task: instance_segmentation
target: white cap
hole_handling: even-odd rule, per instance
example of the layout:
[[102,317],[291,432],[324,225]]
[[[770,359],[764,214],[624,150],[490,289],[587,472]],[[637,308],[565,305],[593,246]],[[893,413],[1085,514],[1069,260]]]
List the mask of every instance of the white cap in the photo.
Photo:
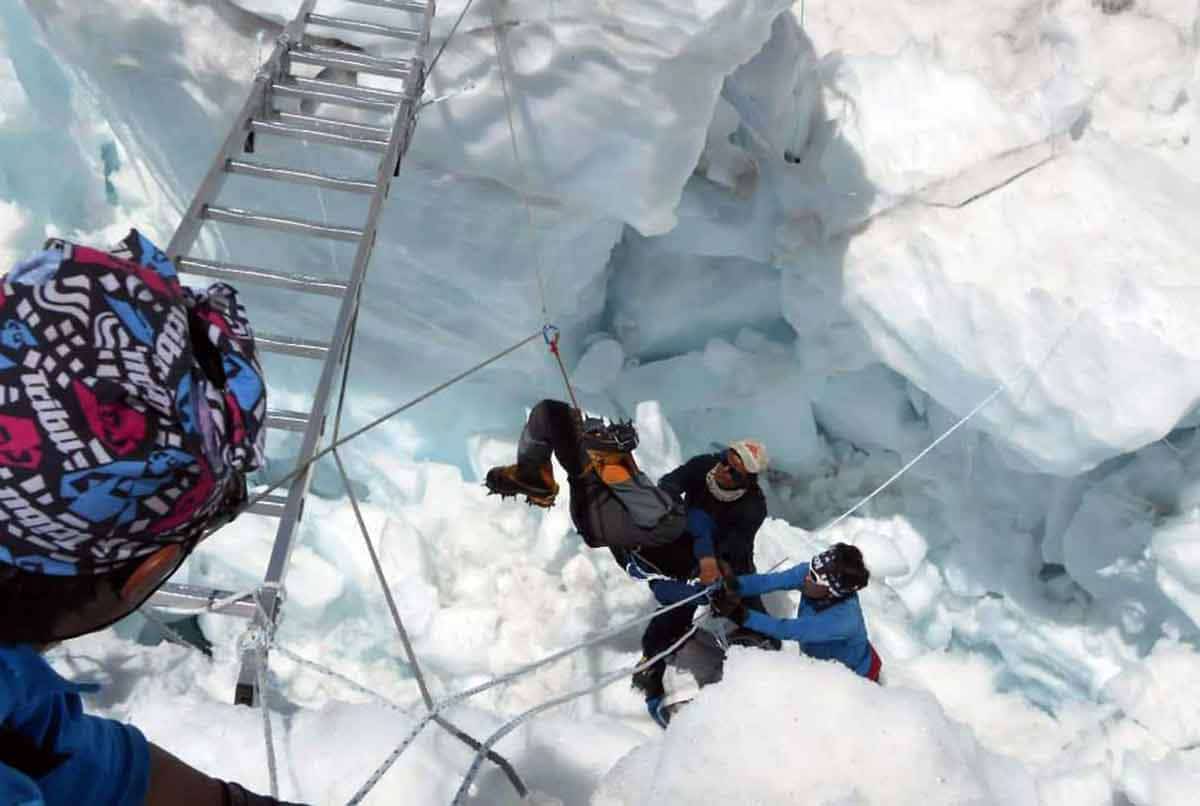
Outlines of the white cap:
[[758,474],[766,470],[769,463],[769,457],[765,448],[760,441],[748,439],[741,439],[730,443],[729,448],[735,452],[742,461],[748,473]]

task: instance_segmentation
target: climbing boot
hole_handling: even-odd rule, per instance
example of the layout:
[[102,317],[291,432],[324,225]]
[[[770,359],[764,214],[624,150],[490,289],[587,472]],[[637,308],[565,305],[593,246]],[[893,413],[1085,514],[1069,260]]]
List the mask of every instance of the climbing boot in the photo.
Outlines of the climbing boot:
[[529,504],[547,508],[553,506],[559,488],[554,479],[552,467],[548,464],[530,468],[515,464],[491,468],[485,476],[485,485],[491,494],[497,494],[503,497],[513,497],[523,494]]

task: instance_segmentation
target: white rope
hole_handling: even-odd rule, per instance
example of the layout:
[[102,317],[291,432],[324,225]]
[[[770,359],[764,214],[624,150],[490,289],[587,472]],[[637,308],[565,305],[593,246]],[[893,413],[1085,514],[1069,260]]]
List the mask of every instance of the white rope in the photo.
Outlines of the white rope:
[[932,450],[994,400],[1002,392],[1027,375],[1033,380],[1052,359],[1088,309],[1081,308],[1070,323],[1061,333],[1038,364],[1032,367],[1027,367],[1015,373],[1011,379],[1003,381],[975,406],[972,410],[962,417],[911,460],[868,495],[832,521],[816,530],[815,534],[826,531],[841,522],[868,502],[899,478]]
[[257,661],[256,668],[260,710],[262,715],[271,797],[275,799],[279,797],[277,765],[272,733],[272,727],[267,695],[268,690],[267,679],[268,654],[265,646],[260,646],[257,651]]
[[[353,806],[372,789],[423,729],[443,711],[487,690],[512,681],[579,650],[602,642],[637,625],[647,622],[661,614],[689,604],[707,595],[708,590],[715,586],[710,587],[690,597],[657,609],[570,646],[471,688],[450,696],[438,703],[435,708],[418,722],[402,742],[374,772],[347,806]],[[650,665],[661,656],[657,656],[645,665]]]
[[353,432],[336,440],[330,445],[315,454],[303,463],[263,490],[258,491],[245,503],[239,507],[237,514],[242,514],[270,494],[297,477],[317,461],[353,440],[409,409],[452,386],[501,359],[527,344],[543,336],[543,330],[538,331],[485,360],[428,390],[409,401],[376,418]]
[[[531,708],[508,721],[489,736],[478,751],[452,802],[452,806],[462,806],[468,796],[470,787],[476,776],[488,751],[499,741],[529,719],[551,708],[594,692],[652,666],[674,652],[695,634],[698,628],[698,623],[693,623],[689,630],[666,649],[654,656],[634,666],[620,669],[605,676],[592,685],[566,693]],[[701,620],[709,618],[706,614]]]
[[493,23],[492,30],[497,63],[505,102],[506,119],[510,137],[510,143],[514,159],[518,169],[518,185],[516,189],[526,214],[529,243],[535,254],[534,265],[541,305],[541,312],[544,325],[550,321],[543,272],[543,254],[537,243],[536,230],[532,209],[525,191],[528,175],[518,149],[513,118],[513,110],[506,64],[510,54],[507,48],[506,30],[502,30],[499,15],[500,5],[506,5],[508,0],[503,0],[493,10]]

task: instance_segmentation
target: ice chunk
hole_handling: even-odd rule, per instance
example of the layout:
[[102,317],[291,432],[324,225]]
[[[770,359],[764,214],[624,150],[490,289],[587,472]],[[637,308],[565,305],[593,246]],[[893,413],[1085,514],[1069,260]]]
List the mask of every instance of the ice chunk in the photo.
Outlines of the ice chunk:
[[1126,670],[1106,684],[1104,692],[1108,698],[1119,705],[1126,715],[1144,727],[1168,748],[1175,749],[1191,749],[1200,741],[1200,696],[1191,684],[1196,672],[1198,656],[1192,648],[1164,641],[1141,663]]
[[613,326],[626,352],[644,360],[702,348],[712,336],[732,337],[743,327],[761,328],[780,320],[780,273],[771,267],[736,258],[704,257],[664,251],[643,238],[629,234],[615,256],[615,266],[608,289]]
[[[845,281],[851,304],[886,362],[954,411],[963,415],[1000,383],[1013,384],[1009,391],[976,417],[975,423],[1011,445],[1038,468],[1063,475],[1081,472],[1112,456],[1141,446],[1167,433],[1200,399],[1200,371],[1180,371],[1196,364],[1188,349],[1197,337],[1189,281],[1180,273],[1200,247],[1200,235],[1181,218],[1184,210],[1200,203],[1200,190],[1151,154],[1113,144],[1097,144],[1086,152],[1071,153],[960,210],[907,210],[885,217],[850,243]],[[1111,217],[1078,217],[1079,206],[1098,204],[1113,210]]]
[[[498,20],[476,8],[463,25],[477,27],[507,22],[492,36],[454,38],[430,81],[437,95],[472,82],[475,89],[434,106],[424,114],[416,149],[422,157],[546,195],[553,195],[625,221],[646,234],[670,231],[682,188],[699,160],[724,77],[755,54],[767,39],[774,19],[791,6],[787,0],[749,4],[727,0],[659,0],[631,9],[575,0],[549,7],[541,3],[512,3]],[[497,38],[507,65],[521,165],[515,162],[509,140],[504,92],[496,64]],[[439,8],[440,19],[454,11]]]

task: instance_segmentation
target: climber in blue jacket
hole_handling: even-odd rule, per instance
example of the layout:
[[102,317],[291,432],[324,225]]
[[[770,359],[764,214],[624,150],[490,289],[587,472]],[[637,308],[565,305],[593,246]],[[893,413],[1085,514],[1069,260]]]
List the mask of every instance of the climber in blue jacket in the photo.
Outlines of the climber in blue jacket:
[[[712,607],[716,612],[754,631],[783,640],[796,640],[805,654],[813,658],[837,660],[862,676],[878,683],[882,666],[880,657],[870,643],[857,593],[868,584],[870,574],[857,547],[838,542],[827,550],[815,555],[809,563],[802,563],[781,572],[727,577],[724,585],[713,598]],[[781,619],[747,607],[741,599],[777,590],[802,590],[801,601],[795,618]]]

